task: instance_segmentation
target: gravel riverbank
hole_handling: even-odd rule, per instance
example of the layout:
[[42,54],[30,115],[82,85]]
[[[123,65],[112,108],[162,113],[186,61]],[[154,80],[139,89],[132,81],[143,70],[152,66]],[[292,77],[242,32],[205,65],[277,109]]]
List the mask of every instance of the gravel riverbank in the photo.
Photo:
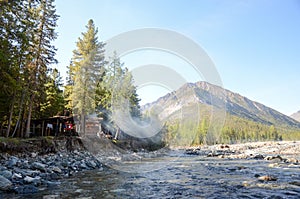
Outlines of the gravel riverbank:
[[79,172],[88,170],[99,169],[103,169],[103,165],[92,155],[77,144],[72,140],[73,144],[72,148],[79,148],[70,150],[65,144],[71,141],[67,139],[65,140],[60,140],[51,145],[52,148],[55,144],[55,149],[47,153],[42,148],[36,147],[36,143],[33,147],[38,151],[32,152],[25,151],[12,154],[4,152],[0,153],[0,194],[10,192],[8,193],[25,194],[34,193],[60,184],[60,179],[72,176]]
[[300,159],[300,141],[281,141],[275,142],[269,141],[271,142],[258,142],[246,143],[226,145],[222,144],[223,145],[202,146],[196,147],[180,148],[185,150],[186,154],[197,155],[204,155],[217,157],[224,158],[230,158],[232,159],[237,158],[244,159],[251,158],[255,158],[259,159],[263,158],[269,159],[266,157],[273,156],[283,156],[287,162],[289,158],[296,159]]
[[[172,176],[172,172],[168,173],[174,168],[179,169],[174,177],[183,185],[206,187],[204,173],[211,172],[211,176],[216,175],[211,181],[216,180],[216,182],[224,176],[230,176],[234,174],[243,181],[239,182],[233,181],[233,186],[238,182],[237,188],[246,190],[263,186],[267,189],[273,189],[272,186],[282,187],[286,187],[291,190],[290,193],[296,195],[300,194],[300,181],[300,141],[291,142],[283,141],[281,142],[261,142],[226,145],[219,145],[169,149],[149,153],[145,152],[119,154],[115,153],[106,158],[118,157],[119,161],[129,161],[130,166],[135,161],[138,167],[148,165],[154,168],[158,163],[158,170],[150,170],[144,173],[145,177],[145,183],[149,183],[149,191],[153,188],[149,181],[158,173],[161,173],[157,177],[161,182],[160,176],[166,180]],[[72,180],[69,189],[68,195],[72,195],[72,183],[82,184],[90,179],[94,179],[95,187],[86,187],[87,191],[93,192],[93,189],[105,188],[107,184],[115,179],[132,178],[137,174],[124,173],[106,169],[102,172],[105,166],[100,163],[110,166],[104,159],[97,158],[83,147],[73,143],[72,151],[66,147],[66,139],[56,143],[55,150],[48,152],[39,153],[39,151],[34,151],[14,154],[0,153],[0,194],[24,194],[29,195],[46,192],[55,189],[61,195],[64,191],[64,183],[70,183],[68,179]],[[166,163],[157,161],[158,156],[163,161],[167,157],[169,166],[165,167]],[[113,172],[112,178],[103,178],[102,175],[109,175],[107,173]],[[162,190],[169,189],[170,184],[166,183],[165,186],[161,185]],[[86,177],[84,173],[90,170],[92,175]],[[175,154],[182,158],[172,160]],[[118,190],[121,188],[117,187],[110,187],[111,190]],[[102,194],[110,193],[105,189]],[[139,161],[145,158],[148,162]],[[191,184],[186,184],[187,178]],[[153,184],[159,183],[153,180]],[[220,186],[213,189],[220,189]],[[123,182],[118,186],[123,186]],[[100,192],[95,192],[96,196]],[[145,192],[147,196],[150,192]],[[100,177],[102,182],[98,181]],[[130,185],[124,184],[125,187]],[[207,170],[202,174],[203,170]]]

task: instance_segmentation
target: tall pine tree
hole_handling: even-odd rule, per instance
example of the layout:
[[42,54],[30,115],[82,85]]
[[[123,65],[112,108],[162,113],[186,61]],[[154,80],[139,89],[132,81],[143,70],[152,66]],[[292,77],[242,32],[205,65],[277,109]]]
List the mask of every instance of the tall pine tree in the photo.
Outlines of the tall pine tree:
[[64,107],[64,103],[63,92],[61,89],[62,85],[62,79],[57,69],[52,69],[49,74],[45,85],[46,89],[46,97],[45,101],[41,105],[41,116],[45,118],[54,116],[63,111]]
[[112,116],[112,109],[121,109],[127,106],[131,117],[135,117],[139,118],[141,116],[139,102],[140,100],[137,95],[136,88],[133,84],[133,79],[132,75],[129,71],[120,60],[115,53],[108,64],[105,69],[105,74],[101,82],[98,83],[96,99],[97,99],[97,106],[98,114],[103,118],[103,122],[104,126],[112,131],[117,131],[118,127],[116,125]]
[[[22,136],[26,130],[26,136],[29,136],[31,117],[40,117],[41,108],[41,104],[44,104],[47,97],[46,89],[47,77],[47,73],[50,65],[57,62],[54,57],[56,49],[51,43],[56,37],[55,29],[58,16],[53,4],[55,0],[17,0],[13,1],[0,2],[0,90],[1,88],[0,98],[5,100],[0,100],[0,129],[3,133],[3,127],[6,128],[6,136],[10,135],[12,127],[14,124],[13,136],[18,128]],[[27,124],[21,123],[21,121],[27,120]]]
[[26,78],[26,74],[24,71],[25,66],[29,58],[30,34],[33,28],[33,15],[30,14],[30,10],[28,9],[29,1],[21,0],[14,1],[0,2],[1,9],[0,10],[0,87],[1,91],[0,98],[0,107],[1,130],[3,125],[7,125],[6,136],[10,135],[11,126],[16,120],[20,121],[20,113],[19,117],[15,117],[15,113],[23,108],[24,94],[26,91],[25,84]]
[[80,124],[79,133],[85,135],[85,120],[87,115],[94,112],[96,103],[95,100],[95,94],[97,83],[101,77],[103,73],[103,67],[106,63],[104,57],[104,42],[99,42],[97,36],[98,30],[95,26],[93,20],[89,20],[87,26],[86,25],[87,31],[82,34],[82,38],[79,38],[76,44],[77,48],[73,52],[73,57],[71,63],[69,67],[69,83],[68,88],[69,96],[67,100],[69,101],[69,107],[73,107],[73,112],[79,116],[80,120]]
[[32,17],[33,15],[33,22],[36,28],[31,32],[30,45],[31,43],[30,54],[31,59],[27,66],[27,71],[29,75],[29,81],[28,85],[29,89],[29,98],[27,120],[26,128],[26,132],[25,136],[29,137],[31,119],[34,111],[38,112],[40,108],[40,103],[46,96],[41,94],[45,92],[45,86],[47,75],[48,66],[58,61],[54,58],[56,50],[54,46],[51,44],[53,40],[55,40],[57,36],[55,29],[57,25],[58,16],[54,5],[54,0],[41,0],[39,1],[29,1],[28,8]]

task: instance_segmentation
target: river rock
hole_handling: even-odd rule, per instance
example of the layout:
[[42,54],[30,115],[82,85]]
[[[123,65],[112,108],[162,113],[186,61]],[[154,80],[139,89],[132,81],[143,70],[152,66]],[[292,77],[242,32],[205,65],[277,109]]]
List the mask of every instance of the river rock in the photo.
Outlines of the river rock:
[[27,185],[23,186],[17,187],[13,190],[18,194],[30,194],[38,192],[38,188],[34,187],[36,186],[30,185]]
[[267,156],[263,159],[266,160],[277,160],[281,161],[284,159],[282,157],[278,155],[279,156]]
[[56,186],[62,184],[60,182],[46,181],[42,182],[48,186]]
[[198,149],[187,149],[185,152],[185,154],[190,155],[200,155],[200,149],[196,148]]
[[258,154],[254,156],[253,159],[258,159],[258,160],[266,158],[261,154]]
[[262,176],[258,177],[258,180],[263,181],[277,181],[277,178],[273,176],[265,175],[267,176]]
[[32,152],[31,155],[32,159],[33,158],[37,157],[38,153],[34,152]]
[[0,191],[6,191],[10,189],[12,185],[12,182],[6,178],[1,175],[0,176]]
[[300,181],[292,181],[294,182],[290,182],[288,183],[292,185],[299,186],[300,188]]
[[13,173],[12,178],[13,179],[21,179],[22,177],[22,175],[18,173]]
[[32,165],[33,170],[34,169],[37,169],[43,172],[47,171],[46,170],[46,166],[48,165],[37,162],[34,162]]
[[42,173],[38,170],[34,170],[26,169],[27,170],[23,170],[22,173],[25,177],[26,176],[34,177]]
[[44,194],[43,199],[58,199],[62,197],[59,195],[45,195]]
[[49,173],[47,177],[44,178],[46,179],[55,180],[59,180],[61,178],[58,173],[50,173],[50,175]]
[[1,170],[0,175],[8,179],[11,179],[13,174],[12,171],[6,170],[3,171],[2,172]]
[[283,162],[289,163],[298,164],[299,162],[300,161],[294,158],[288,158]]
[[8,170],[7,169],[7,167],[3,165],[0,165],[0,171]]
[[58,167],[56,166],[52,168],[52,171],[58,173],[62,173],[62,170]]
[[17,157],[13,156],[12,155],[7,163],[7,166],[10,168],[12,168],[17,165],[17,164],[19,161],[19,159]]
[[268,167],[273,168],[279,167],[279,164],[277,163],[272,163],[268,165]]
[[[6,154],[0,154],[0,192],[5,191],[14,191],[18,194],[24,194],[39,192],[38,186],[53,186],[59,184],[59,180],[65,176],[71,176],[80,171],[102,168],[101,163],[91,154],[87,151],[77,150],[73,152],[68,152],[63,149],[58,153],[41,155],[37,152],[27,153],[14,155]],[[1,193],[0,198],[2,198]]]
[[38,176],[34,178],[29,176],[27,176],[24,178],[24,182],[30,184],[32,183],[38,185],[36,184],[40,184],[41,180],[41,177]]
[[81,169],[88,169],[88,167],[84,161],[83,163],[82,163],[79,165]]
[[29,162],[30,161],[26,160],[22,162],[20,166],[20,168],[25,169],[29,169],[30,167]]
[[87,164],[86,162],[87,166],[94,168],[98,167],[97,166],[97,164],[92,160],[88,161]]
[[68,166],[70,163],[67,161],[62,161],[61,164],[61,166],[65,167],[69,167]]
[[207,157],[217,157],[221,155],[224,155],[215,151],[213,151],[209,153],[208,152]]

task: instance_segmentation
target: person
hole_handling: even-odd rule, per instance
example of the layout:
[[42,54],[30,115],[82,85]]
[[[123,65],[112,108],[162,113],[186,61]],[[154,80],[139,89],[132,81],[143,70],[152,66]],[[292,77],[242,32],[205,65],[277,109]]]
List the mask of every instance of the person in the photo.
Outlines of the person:
[[53,124],[49,123],[47,125],[46,132],[46,136],[50,136],[53,129]]
[[67,135],[71,135],[72,133],[73,128],[73,124],[69,121],[67,121],[66,124],[65,133],[66,131]]

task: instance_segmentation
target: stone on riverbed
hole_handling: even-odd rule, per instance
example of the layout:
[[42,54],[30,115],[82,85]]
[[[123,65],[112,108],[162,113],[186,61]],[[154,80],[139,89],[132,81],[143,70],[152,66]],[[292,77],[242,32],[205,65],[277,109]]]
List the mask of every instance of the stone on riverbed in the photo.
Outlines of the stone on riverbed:
[[37,157],[38,153],[34,152],[32,152],[31,155],[32,159],[33,158]]
[[13,174],[12,173],[12,172],[8,170],[5,170],[0,172],[0,176],[2,176],[8,179],[11,179]]
[[6,178],[0,175],[0,191],[6,191],[10,189],[12,185],[12,182]]
[[81,169],[88,169],[88,167],[84,161],[83,163],[82,163],[79,165]]
[[24,176],[28,176],[32,177],[37,176],[41,173],[39,170],[31,170],[28,169],[24,170],[20,170],[19,172]]
[[287,160],[286,158],[284,162],[289,163],[298,164],[299,162],[300,161],[294,158],[288,158]]
[[292,185],[299,186],[300,188],[300,181],[291,181],[293,182],[288,183]]
[[37,162],[34,162],[32,165],[32,168],[35,169],[39,170],[43,172],[47,171],[46,170],[46,166],[48,165]]
[[194,149],[187,149],[185,152],[185,154],[190,155],[200,155],[200,149],[198,148]]
[[273,176],[265,175],[267,176],[262,176],[258,177],[258,180],[263,181],[277,181],[277,178]]
[[45,195],[44,194],[43,199],[58,199],[62,197],[59,195]]
[[92,160],[90,161],[89,161],[85,164],[90,167],[95,168],[97,167],[97,164]]
[[22,177],[22,175],[18,173],[15,173],[12,175],[12,179],[21,179]]
[[38,188],[34,187],[36,186],[30,185],[26,185],[24,186],[17,187],[13,190],[18,194],[28,194],[37,193],[39,191]]
[[47,181],[43,181],[43,184],[46,184],[48,186],[56,186],[62,184],[59,182]]
[[12,168],[17,165],[17,164],[19,161],[19,159],[17,157],[13,156],[12,155],[7,163],[7,166],[10,168]]
[[268,165],[268,167],[273,168],[279,168],[279,164],[277,163],[272,163]]
[[29,184],[33,183],[33,184],[37,185],[41,183],[41,177],[38,176],[34,178],[29,176],[27,176],[24,178],[24,182]]
[[280,156],[279,155],[275,156],[267,156],[263,159],[268,160],[276,160],[281,161],[284,159]]
[[[11,154],[0,153],[0,192],[10,192],[12,191],[18,194],[23,194],[34,193],[39,191],[38,187],[43,186],[56,186],[60,184],[60,179],[66,176],[71,176],[80,171],[95,169],[102,169],[102,164],[92,154],[87,151],[83,150],[79,147],[78,150],[73,151],[66,151],[63,147],[58,150],[58,153],[41,154],[34,151],[22,153],[23,152]],[[64,146],[65,141],[61,140],[62,146]]]
[[266,158],[261,154],[257,154],[252,158],[254,159],[258,159],[258,160]]
[[62,171],[58,166],[57,168],[56,166],[52,168],[52,171],[58,173],[62,173]]

